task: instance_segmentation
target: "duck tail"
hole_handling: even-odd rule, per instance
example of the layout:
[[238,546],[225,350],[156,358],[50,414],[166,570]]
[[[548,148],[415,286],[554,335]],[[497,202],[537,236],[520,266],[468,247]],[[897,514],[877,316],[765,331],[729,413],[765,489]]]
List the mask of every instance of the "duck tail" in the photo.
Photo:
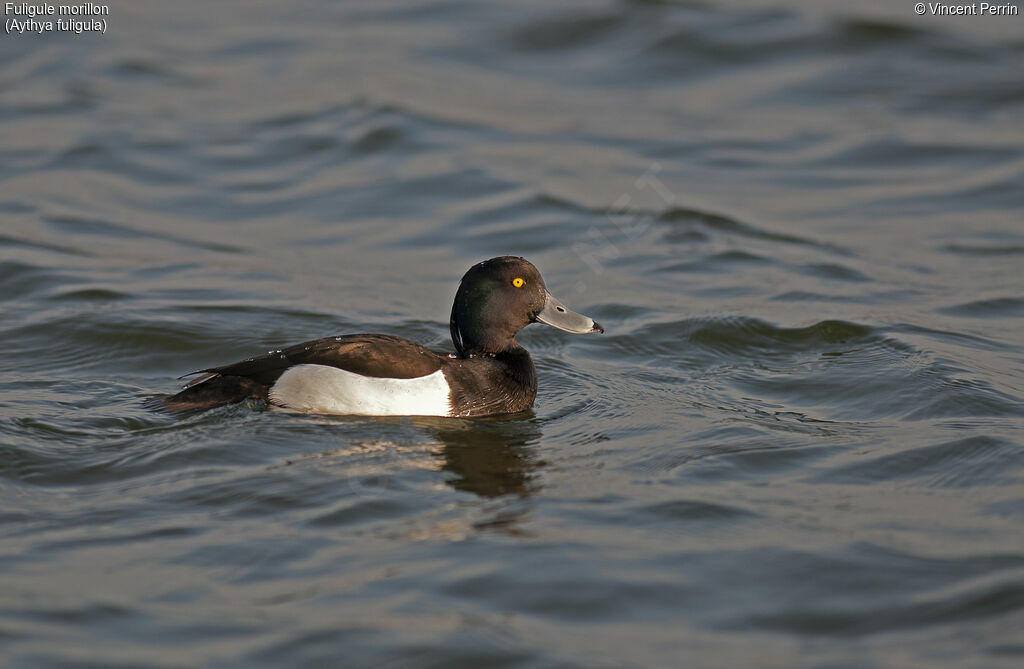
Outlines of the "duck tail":
[[191,382],[182,390],[176,394],[151,398],[144,403],[147,409],[175,414],[190,413],[241,402],[247,399],[257,399],[266,400],[269,388],[265,385],[245,377],[229,375],[225,376],[215,372],[211,372]]

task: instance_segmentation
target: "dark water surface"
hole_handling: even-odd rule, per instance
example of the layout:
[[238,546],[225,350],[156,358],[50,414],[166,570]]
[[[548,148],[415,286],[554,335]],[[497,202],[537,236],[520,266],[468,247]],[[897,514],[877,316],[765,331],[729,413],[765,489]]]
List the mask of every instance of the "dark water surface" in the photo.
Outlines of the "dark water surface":
[[[111,6],[106,35],[3,35],[0,50],[0,658],[9,666],[1021,667],[1024,656],[1024,17],[918,17],[907,2],[310,2],[122,2]],[[577,337],[535,326],[519,337],[538,365],[541,390],[531,415],[489,420],[305,417],[240,405],[180,419],[146,412],[143,400],[176,389],[176,375],[311,338],[351,332],[392,332],[449,351],[447,316],[458,279],[471,263],[499,254],[523,254],[539,266],[555,296],[606,325],[606,336]]]

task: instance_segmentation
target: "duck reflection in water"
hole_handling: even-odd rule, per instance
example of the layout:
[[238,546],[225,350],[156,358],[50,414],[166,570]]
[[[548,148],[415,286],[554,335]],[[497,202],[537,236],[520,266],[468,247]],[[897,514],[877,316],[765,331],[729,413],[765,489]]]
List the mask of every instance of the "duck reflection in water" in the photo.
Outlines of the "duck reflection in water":
[[541,437],[540,425],[536,418],[524,419],[495,418],[470,421],[437,421],[428,430],[441,444],[441,468],[454,474],[455,478],[448,479],[446,483],[458,490],[474,493],[484,498],[495,498],[507,495],[516,495],[525,499],[540,489],[538,470],[546,464],[539,458],[533,445],[538,443]]
[[[416,487],[423,471],[444,472],[443,483],[455,490],[476,495],[484,500],[495,500],[496,504],[487,506],[485,516],[469,521],[456,521],[454,525],[521,534],[517,526],[531,509],[527,500],[541,489],[540,472],[545,463],[536,453],[542,436],[541,423],[530,411],[513,416],[466,420],[427,417],[393,417],[373,419],[382,434],[379,440],[355,442],[328,452],[308,456],[301,460],[330,459],[329,467],[338,466],[357,496],[391,500],[398,504],[409,501],[407,495]],[[365,420],[351,417],[307,416],[299,420],[335,425]],[[442,534],[461,534],[455,526],[438,528]],[[435,479],[442,477],[432,472]]]

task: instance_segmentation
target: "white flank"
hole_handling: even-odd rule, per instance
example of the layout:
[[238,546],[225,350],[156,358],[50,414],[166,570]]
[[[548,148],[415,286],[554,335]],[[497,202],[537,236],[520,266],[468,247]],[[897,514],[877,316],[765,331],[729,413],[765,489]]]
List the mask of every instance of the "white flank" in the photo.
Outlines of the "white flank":
[[309,413],[375,415],[422,415],[449,416],[451,411],[450,389],[441,370],[425,376],[407,379],[382,378],[368,377],[334,367],[314,364],[305,364],[292,367],[285,371],[269,391],[269,400],[276,405]]

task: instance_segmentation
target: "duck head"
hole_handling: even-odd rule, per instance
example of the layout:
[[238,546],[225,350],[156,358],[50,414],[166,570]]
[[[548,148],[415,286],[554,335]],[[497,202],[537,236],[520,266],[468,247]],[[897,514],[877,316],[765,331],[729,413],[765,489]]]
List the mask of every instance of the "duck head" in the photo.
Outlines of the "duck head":
[[574,334],[603,333],[604,329],[591,318],[571,311],[549,293],[539,272],[531,263],[520,257],[504,256],[484,261],[471,267],[462,279],[455,298],[450,321],[451,335],[459,356],[499,353],[517,347],[514,337],[522,329],[531,323],[540,322]]

